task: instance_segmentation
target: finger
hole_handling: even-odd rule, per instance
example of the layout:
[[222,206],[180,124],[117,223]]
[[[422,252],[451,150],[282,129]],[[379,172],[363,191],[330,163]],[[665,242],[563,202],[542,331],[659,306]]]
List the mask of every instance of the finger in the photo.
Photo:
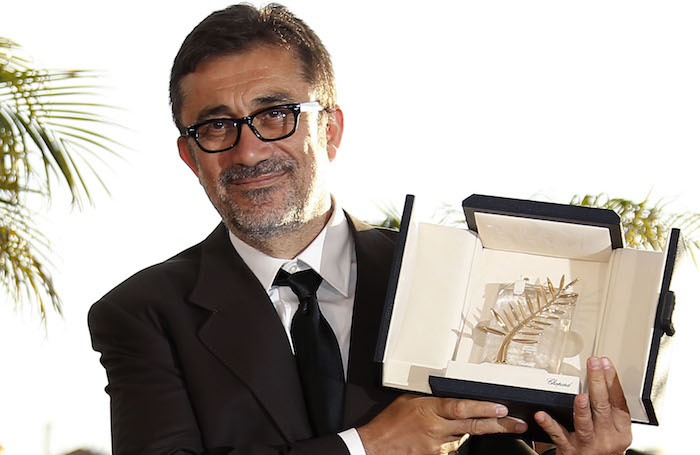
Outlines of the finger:
[[441,398],[437,398],[435,413],[444,419],[459,420],[477,418],[492,418],[505,417],[508,413],[508,409],[504,406],[500,404],[482,401],[459,399]]
[[512,417],[506,417],[504,418],[483,418],[459,420],[455,420],[451,421],[448,427],[452,434],[469,434],[476,435],[502,433],[524,433],[527,429],[527,424],[522,420]]
[[619,377],[615,368],[610,359],[603,357],[601,360],[608,390],[609,400],[613,408],[622,410],[629,413],[629,411],[623,390],[619,380]]
[[615,374],[610,373],[614,373],[614,369],[612,363],[610,359],[606,357],[601,357],[600,359],[602,368],[603,368],[606,384],[609,390],[614,386]]
[[625,396],[619,380],[619,377],[610,359],[604,357],[601,359],[608,388],[609,398],[612,408],[612,416],[613,422],[618,431],[623,432],[630,432],[631,418]]
[[575,430],[577,437],[585,444],[591,444],[595,438],[595,430],[590,405],[589,395],[585,394],[580,394],[574,399],[573,420]]
[[594,356],[588,359],[588,378],[590,402],[594,420],[601,423],[602,425],[606,425],[610,423],[612,419],[611,412],[611,405],[609,399],[608,388],[602,363],[600,358]]
[[539,411],[534,416],[535,420],[550,437],[557,447],[557,453],[569,453],[573,448],[570,442],[570,433],[550,416],[545,411]]

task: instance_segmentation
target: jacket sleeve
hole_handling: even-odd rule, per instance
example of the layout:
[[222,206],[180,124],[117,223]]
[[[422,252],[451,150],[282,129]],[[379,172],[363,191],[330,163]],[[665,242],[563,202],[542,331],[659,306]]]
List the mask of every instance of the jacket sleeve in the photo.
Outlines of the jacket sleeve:
[[114,455],[216,454],[241,455],[349,455],[348,450],[339,435],[333,435],[276,445],[249,443],[239,447],[204,447],[200,430],[177,357],[165,329],[154,314],[135,314],[116,302],[104,299],[91,307],[88,319],[94,350],[101,352],[101,361],[107,372],[108,384],[106,390],[111,400],[112,442]]

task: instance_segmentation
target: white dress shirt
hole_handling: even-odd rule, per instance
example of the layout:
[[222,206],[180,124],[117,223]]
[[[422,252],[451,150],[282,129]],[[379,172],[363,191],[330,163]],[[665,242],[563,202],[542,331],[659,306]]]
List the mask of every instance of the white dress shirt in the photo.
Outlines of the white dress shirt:
[[[317,293],[320,310],[335,334],[340,349],[345,376],[347,377],[351,327],[357,274],[354,244],[348,222],[341,208],[333,201],[333,211],[327,224],[310,245],[295,258],[290,260],[271,257],[247,244],[229,231],[229,237],[234,247],[243,260],[266,290],[286,332],[292,352],[291,323],[299,304],[298,298],[288,286],[273,286],[273,282],[280,268],[290,273],[313,268],[323,279]],[[353,428],[339,433],[352,455],[366,455],[357,431]]]

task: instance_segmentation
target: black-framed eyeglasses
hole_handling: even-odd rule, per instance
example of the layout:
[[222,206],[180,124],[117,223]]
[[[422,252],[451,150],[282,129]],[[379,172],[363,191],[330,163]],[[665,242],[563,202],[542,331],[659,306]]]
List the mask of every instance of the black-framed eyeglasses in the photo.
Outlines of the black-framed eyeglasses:
[[279,105],[266,108],[245,117],[237,119],[233,118],[217,118],[208,120],[186,127],[184,135],[191,136],[202,150],[209,153],[223,152],[232,148],[238,143],[243,125],[247,124],[255,135],[261,140],[267,142],[280,140],[293,135],[298,126],[300,112],[314,112],[324,110],[317,100],[299,103]]

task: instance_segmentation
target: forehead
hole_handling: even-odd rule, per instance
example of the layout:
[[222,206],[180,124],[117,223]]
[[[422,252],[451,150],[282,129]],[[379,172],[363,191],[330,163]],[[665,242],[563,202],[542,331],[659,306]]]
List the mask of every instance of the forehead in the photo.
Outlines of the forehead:
[[203,61],[194,71],[183,78],[181,84],[181,92],[183,96],[182,119],[187,123],[204,111],[219,106],[229,107],[232,115],[248,115],[251,109],[263,107],[267,100],[277,99],[300,102],[309,100],[312,93],[312,86],[304,78],[302,65],[293,51],[277,46],[260,46],[241,53],[214,57]]

